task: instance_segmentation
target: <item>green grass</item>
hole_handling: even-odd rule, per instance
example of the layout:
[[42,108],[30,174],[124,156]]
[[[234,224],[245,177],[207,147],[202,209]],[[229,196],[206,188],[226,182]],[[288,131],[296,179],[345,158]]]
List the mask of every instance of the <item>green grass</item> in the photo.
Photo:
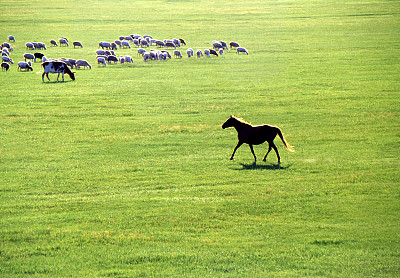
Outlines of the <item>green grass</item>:
[[[0,72],[0,275],[4,277],[148,277],[304,277],[398,277],[400,273],[399,109],[400,37],[400,3],[392,1],[120,1],[0,1],[2,9],[0,40],[6,41],[10,33],[17,38],[11,56],[15,62],[21,61],[27,41],[44,41],[49,47],[44,53],[50,58],[69,57],[88,60],[93,66],[92,70],[76,70],[76,82],[42,83],[39,63],[34,64],[34,72],[18,72],[14,64],[8,72]],[[187,58],[145,63],[136,55],[136,49],[116,51],[134,56],[134,64],[97,66],[94,53],[100,40],[110,41],[132,33],[149,34],[159,39],[183,37],[193,50],[209,48],[212,40],[238,41],[251,55],[236,55],[232,50],[217,58]],[[276,140],[282,163],[276,166],[276,157],[272,152],[265,163],[260,161],[267,149],[266,145],[254,147],[259,160],[256,164],[248,147],[243,145],[237,152],[234,161],[228,160],[237,141],[235,129],[222,130],[221,125],[232,113],[254,124],[272,124],[280,127],[289,143],[295,146],[296,152],[290,153]],[[63,36],[83,42],[84,49],[50,47],[49,41]]]

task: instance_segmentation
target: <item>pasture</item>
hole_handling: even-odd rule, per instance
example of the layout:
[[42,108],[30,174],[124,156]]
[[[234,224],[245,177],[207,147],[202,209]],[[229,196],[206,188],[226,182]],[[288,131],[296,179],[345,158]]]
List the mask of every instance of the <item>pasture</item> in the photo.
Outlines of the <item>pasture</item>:
[[[50,75],[52,82],[42,83],[40,62],[33,63],[33,72],[18,72],[15,63],[8,72],[0,71],[0,277],[307,277],[398,277],[400,273],[399,109],[400,37],[400,2],[383,0],[349,1],[270,1],[258,0],[186,1],[182,0],[120,1],[22,1],[0,1],[2,7],[0,43],[7,41],[7,35],[15,35],[11,57],[16,62],[23,60],[26,42],[37,41],[46,43],[47,50],[42,51],[47,57],[85,59],[93,68],[75,70],[76,81],[54,82],[57,75]],[[132,55],[133,64],[114,64],[101,67],[96,64],[95,52],[100,41],[114,41],[119,35],[150,34],[157,39],[185,38],[187,45],[180,50],[211,48],[212,40],[237,41],[249,51],[249,55],[238,55],[231,49],[219,57],[187,58],[144,62],[136,53],[136,48],[116,50],[117,55]],[[270,152],[266,162],[261,161],[268,147],[264,144],[253,147],[258,158],[256,164],[247,144],[238,149],[234,161],[229,159],[237,142],[236,132],[233,128],[222,130],[221,125],[233,114],[253,124],[277,125],[296,152],[287,152],[278,137],[275,141],[282,163],[277,166],[275,154]],[[50,47],[50,40],[63,37],[82,42],[84,48]]]

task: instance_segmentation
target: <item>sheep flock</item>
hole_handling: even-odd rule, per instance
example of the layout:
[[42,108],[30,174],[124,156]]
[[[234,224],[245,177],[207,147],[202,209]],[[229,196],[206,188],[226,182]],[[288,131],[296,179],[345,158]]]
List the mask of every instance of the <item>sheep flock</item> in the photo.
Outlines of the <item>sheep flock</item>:
[[[128,36],[119,36],[114,42],[104,41],[98,42],[98,48],[93,50],[93,60],[97,62],[98,67],[106,67],[115,64],[126,64],[133,63],[134,59],[132,55],[137,59],[147,62],[154,61],[163,61],[171,59],[182,59],[183,57],[192,58],[192,57],[203,58],[220,57],[225,53],[235,51],[236,54],[249,54],[247,50],[236,42],[232,41],[230,43],[220,40],[215,40],[210,43],[209,48],[192,50],[194,49],[186,46],[187,44],[183,38],[163,39],[164,40],[155,39],[149,35],[144,35],[132,34]],[[26,52],[21,58],[20,56],[21,61],[17,62],[17,71],[33,71],[32,63],[51,61],[62,61],[72,69],[93,69],[87,60],[72,58],[48,58],[45,53],[48,49],[45,43],[41,42],[25,42]],[[11,43],[15,44],[16,38],[12,35],[10,35],[7,42],[1,44],[2,59],[1,64],[2,71],[8,71],[14,64],[12,56],[13,47]],[[71,46],[74,48],[84,48],[84,45],[79,41],[71,41],[66,37],[62,37],[57,40],[50,39],[50,48],[57,47],[67,48]],[[118,55],[117,53],[122,50],[123,52],[132,51],[131,55]]]

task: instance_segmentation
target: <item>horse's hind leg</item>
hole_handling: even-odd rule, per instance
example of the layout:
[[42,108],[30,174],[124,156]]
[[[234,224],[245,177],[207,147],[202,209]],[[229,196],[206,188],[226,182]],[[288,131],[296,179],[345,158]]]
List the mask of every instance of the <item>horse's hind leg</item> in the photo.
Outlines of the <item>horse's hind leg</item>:
[[231,160],[233,160],[236,150],[244,143],[239,141],[235,148],[234,149],[234,150],[230,159]]
[[254,152],[253,145],[249,144],[251,151],[254,157],[255,161],[257,161],[257,160],[256,156]]
[[269,143],[269,147],[267,152],[263,159],[264,163],[266,160],[267,156],[271,150],[271,146]]
[[280,164],[280,158],[277,147],[273,144],[275,143],[270,144],[272,145],[272,147],[276,153],[278,160],[278,164]]

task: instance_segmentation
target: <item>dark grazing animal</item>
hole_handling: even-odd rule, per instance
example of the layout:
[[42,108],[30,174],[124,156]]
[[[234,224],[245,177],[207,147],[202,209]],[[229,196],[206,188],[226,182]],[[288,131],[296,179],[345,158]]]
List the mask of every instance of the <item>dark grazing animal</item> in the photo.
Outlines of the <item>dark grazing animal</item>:
[[50,81],[48,74],[51,73],[58,73],[57,80],[58,81],[60,73],[61,75],[62,73],[62,81],[64,81],[64,74],[68,74],[72,80],[76,80],[74,74],[69,68],[65,62],[59,61],[46,61],[41,64],[44,69],[44,71],[42,75],[42,80],[44,83],[44,78],[45,74],[47,78]]
[[266,161],[267,156],[271,150],[272,147],[276,153],[278,160],[278,165],[280,162],[280,157],[277,148],[273,142],[277,134],[280,137],[287,150],[294,151],[287,143],[284,138],[279,128],[275,126],[265,125],[260,125],[254,126],[234,116],[230,116],[230,117],[222,126],[223,129],[230,127],[234,127],[238,133],[238,143],[235,148],[230,159],[232,160],[236,151],[243,143],[247,143],[250,147],[250,149],[256,162],[257,159],[253,149],[253,145],[258,145],[263,143],[267,141],[269,145],[268,151],[264,157],[263,161]]

